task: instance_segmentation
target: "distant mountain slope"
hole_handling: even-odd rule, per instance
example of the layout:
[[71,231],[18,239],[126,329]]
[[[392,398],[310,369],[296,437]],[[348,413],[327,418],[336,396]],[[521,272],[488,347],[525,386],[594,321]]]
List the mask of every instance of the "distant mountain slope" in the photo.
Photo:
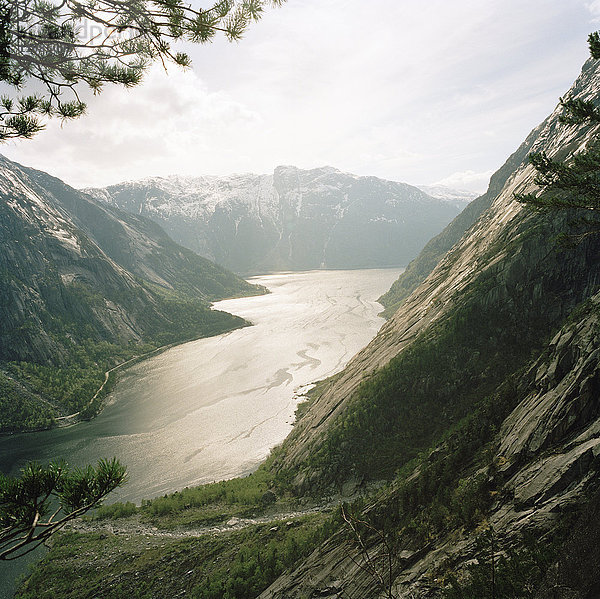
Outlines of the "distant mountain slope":
[[[136,217],[99,202],[44,173],[22,167],[0,156],[0,238],[3,242],[0,257],[0,369],[0,428],[20,428],[18,409],[9,402],[17,397],[24,407],[22,415],[27,425],[47,424],[47,419],[64,411],[80,409],[88,401],[107,367],[119,360],[163,344],[231,329],[244,324],[240,318],[210,310],[209,301],[227,297],[261,292],[256,287],[174,243],[157,225],[142,217]],[[39,404],[44,422],[35,422],[35,396],[41,398]],[[54,387],[48,382],[55,377]]]
[[522,164],[531,150],[533,144],[537,139],[540,130],[545,125],[543,124],[534,129],[517,150],[509,157],[505,163],[491,178],[487,191],[467,205],[461,213],[438,235],[429,241],[417,257],[413,260],[387,293],[377,300],[385,306],[383,314],[386,318],[391,317],[403,301],[432,271],[439,261],[470,228],[484,211],[488,209],[518,165]]
[[445,201],[454,205],[459,209],[463,209],[471,202],[481,194],[462,189],[456,189],[442,185],[418,185],[417,187],[430,196]]
[[437,233],[459,212],[451,203],[430,197],[415,187],[372,177],[360,177],[344,173],[329,167],[307,170],[290,167],[278,167],[272,175],[234,175],[227,177],[184,177],[154,178],[86,191],[96,197],[130,212],[147,216],[162,225],[177,242],[237,272],[291,269],[377,267],[407,264],[431,237]]
[[45,173],[31,169],[24,169],[31,179],[60,200],[60,204],[68,211],[75,224],[100,246],[106,254],[121,266],[136,276],[170,289],[176,289],[206,300],[217,300],[254,291],[255,288],[236,275],[174,242],[161,227],[148,218],[132,214],[86,196],[55,178]]

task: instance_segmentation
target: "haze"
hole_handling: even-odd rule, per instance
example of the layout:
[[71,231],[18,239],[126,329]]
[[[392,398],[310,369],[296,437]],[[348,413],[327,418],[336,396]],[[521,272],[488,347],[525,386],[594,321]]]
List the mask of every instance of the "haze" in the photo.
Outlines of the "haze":
[[238,45],[219,40],[211,45],[186,49],[194,58],[194,69],[184,72],[172,66],[167,74],[158,67],[149,72],[143,85],[132,90],[107,87],[99,97],[90,97],[88,115],[74,123],[52,123],[35,140],[14,142],[2,148],[7,157],[55,174],[74,186],[97,186],[154,175],[191,174],[267,173],[281,163],[307,168],[328,164],[350,172],[419,184],[437,183],[483,192],[490,176],[530,131],[549,113],[577,75],[587,55],[587,34],[598,27],[600,2],[532,0],[526,3],[516,0],[471,0],[418,2],[414,0],[289,0],[282,8],[269,11]]

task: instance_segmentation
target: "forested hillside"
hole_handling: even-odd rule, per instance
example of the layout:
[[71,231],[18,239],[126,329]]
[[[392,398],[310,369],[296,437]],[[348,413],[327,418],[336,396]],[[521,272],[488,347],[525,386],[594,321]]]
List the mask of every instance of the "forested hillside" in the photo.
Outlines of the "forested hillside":
[[100,203],[44,173],[23,167],[0,157],[0,233],[3,249],[0,262],[0,430],[19,430],[50,426],[58,417],[83,410],[87,416],[93,414],[100,403],[88,404],[104,380],[106,371],[117,364],[166,344],[220,332],[244,325],[243,320],[224,313],[210,310],[210,301],[232,296],[260,293],[260,289],[173,242],[159,226],[146,219],[128,214]]

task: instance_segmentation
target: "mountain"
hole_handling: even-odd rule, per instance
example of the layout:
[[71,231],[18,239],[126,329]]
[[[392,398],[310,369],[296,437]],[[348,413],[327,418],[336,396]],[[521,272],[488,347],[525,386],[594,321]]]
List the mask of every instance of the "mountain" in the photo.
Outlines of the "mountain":
[[210,310],[210,301],[232,296],[257,293],[261,290],[173,242],[160,227],[148,219],[130,214],[97,201],[45,173],[23,167],[0,156],[0,236],[3,250],[0,256],[0,425],[3,430],[48,425],[54,417],[82,409],[102,382],[105,370],[122,360],[164,344],[231,329],[245,324],[242,320],[227,314]]
[[[515,193],[537,193],[536,172],[526,157],[539,150],[563,161],[597,143],[600,125],[564,123],[560,105],[528,138],[491,180],[490,187],[430,243],[396,284],[395,311],[372,342],[338,375],[319,383],[302,406],[293,432],[256,473],[246,478],[183,491],[136,506],[116,506],[106,517],[134,515],[117,538],[110,527],[84,529],[87,535],[67,534],[19,595],[33,598],[41,590],[59,591],[53,597],[71,597],[69,584],[78,584],[79,597],[112,592],[121,597],[139,590],[140,596],[257,597],[261,599],[341,598],[456,599],[527,597],[534,599],[595,599],[600,592],[600,546],[598,542],[600,498],[600,234],[585,235],[573,248],[559,245],[558,236],[573,229],[579,213],[536,213],[515,200]],[[600,101],[600,61],[589,60],[565,99]],[[145,518],[156,528],[219,522],[222,528],[192,529],[184,540],[161,537],[143,529],[131,541]],[[64,582],[70,572],[83,572],[94,582],[86,592],[75,576]],[[334,508],[332,499],[347,502]]]
[[[490,546],[496,554],[497,584],[513,584],[513,594],[534,597],[580,597],[595,597],[600,584],[597,568],[598,544],[586,529],[586,521],[600,506],[597,471],[600,442],[596,432],[600,424],[600,345],[600,236],[589,236],[574,248],[560,248],[555,238],[572,226],[573,215],[533,213],[513,199],[516,192],[536,192],[536,174],[526,157],[533,150],[564,159],[588,147],[598,137],[599,126],[562,124],[560,107],[530,135],[492,180],[489,190],[433,240],[396,284],[405,297],[394,302],[398,308],[373,341],[314,400],[276,456],[274,467],[282,478],[291,480],[298,494],[310,494],[352,483],[356,489],[373,480],[389,479],[392,484],[369,503],[359,518],[370,523],[362,538],[372,559],[389,549],[387,536],[394,537],[393,597],[483,597],[490,591]],[[364,552],[347,536],[337,534],[261,595],[261,599],[315,596],[376,597],[373,572],[369,573]],[[600,101],[600,66],[590,59],[566,98]]]
[[150,218],[161,225],[177,242],[218,263],[237,272],[252,272],[293,269],[382,267],[407,264],[431,237],[440,231],[459,211],[452,203],[432,198],[415,187],[372,177],[358,177],[329,167],[307,170],[283,166],[275,169],[273,175],[234,175],[227,177],[183,177],[153,178],[85,191],[109,204]]
[[443,231],[428,242],[420,253],[408,266],[403,274],[378,301],[384,305],[385,309],[382,315],[388,318],[393,315],[403,301],[431,272],[440,260],[491,205],[494,200],[499,194],[516,169],[525,162],[539,136],[539,130],[544,127],[545,122],[531,132],[526,139],[497,172],[492,175],[488,188],[484,194],[472,200],[464,209]]
[[419,185],[417,187],[430,196],[448,202],[462,210],[472,201],[480,195],[478,193],[462,189],[457,189],[441,185]]

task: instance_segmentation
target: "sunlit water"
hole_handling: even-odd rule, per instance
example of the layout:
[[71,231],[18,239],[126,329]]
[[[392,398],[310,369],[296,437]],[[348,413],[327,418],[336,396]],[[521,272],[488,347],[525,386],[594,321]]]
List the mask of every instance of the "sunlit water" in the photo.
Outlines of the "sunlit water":
[[378,315],[382,307],[374,301],[390,287],[401,271],[397,268],[347,271],[316,271],[278,274],[256,277],[252,281],[270,288],[270,295],[218,302],[214,307],[239,315],[252,322],[253,326],[215,337],[180,345],[133,367],[123,373],[103,412],[94,420],[68,428],[0,438],[0,471],[14,474],[28,460],[46,461],[63,457],[73,466],[94,463],[98,458],[116,456],[128,467],[129,483],[110,498],[138,501],[185,487],[241,475],[253,470],[291,430],[299,390],[342,369],[352,356],[372,339],[383,322]]

